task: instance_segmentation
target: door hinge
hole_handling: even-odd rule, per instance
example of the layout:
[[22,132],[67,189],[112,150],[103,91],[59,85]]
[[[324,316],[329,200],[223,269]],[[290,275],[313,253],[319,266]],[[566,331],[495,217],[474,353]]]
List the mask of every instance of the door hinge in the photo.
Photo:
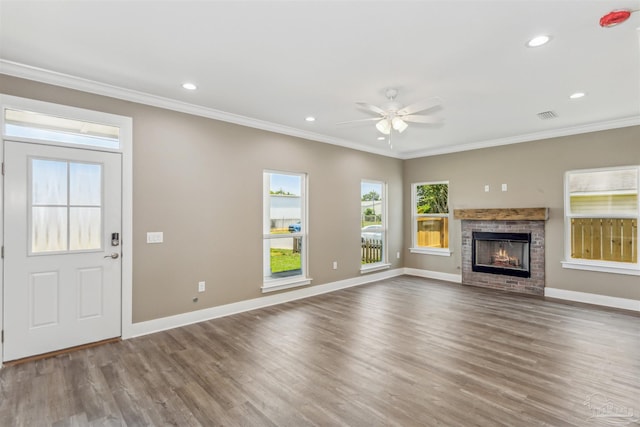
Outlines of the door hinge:
[[2,162],[2,175],[5,175],[5,164],[6,163]]
[[0,334],[0,343],[4,343],[4,330],[2,330]]
[[4,246],[2,246],[0,252],[0,256],[3,260],[4,258]]

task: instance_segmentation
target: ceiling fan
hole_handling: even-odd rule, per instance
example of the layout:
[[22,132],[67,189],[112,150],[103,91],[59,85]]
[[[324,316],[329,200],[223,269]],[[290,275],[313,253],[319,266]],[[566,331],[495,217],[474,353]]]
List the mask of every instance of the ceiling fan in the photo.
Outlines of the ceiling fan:
[[441,121],[436,117],[425,115],[417,115],[414,113],[425,112],[440,107],[441,100],[436,97],[430,98],[404,107],[395,100],[398,92],[396,89],[390,88],[385,91],[385,95],[388,100],[386,104],[380,107],[363,102],[356,102],[357,105],[368,112],[376,113],[380,117],[369,118],[338,123],[342,124],[369,121],[378,121],[375,125],[378,131],[389,136],[392,130],[402,133],[408,128],[408,122],[428,124],[435,124]]

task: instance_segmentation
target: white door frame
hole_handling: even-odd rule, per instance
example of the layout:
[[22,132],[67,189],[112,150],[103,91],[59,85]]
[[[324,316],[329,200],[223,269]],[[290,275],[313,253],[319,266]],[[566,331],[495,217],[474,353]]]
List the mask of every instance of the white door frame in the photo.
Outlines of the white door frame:
[[[122,214],[121,257],[122,267],[121,336],[123,340],[133,337],[132,307],[133,253],[133,232],[132,228],[133,218],[133,157],[132,118],[24,98],[0,94],[0,129],[3,145],[5,140],[10,140],[18,142],[35,142],[43,144],[102,151],[118,152],[122,154]],[[5,133],[4,112],[6,108],[38,112],[55,116],[111,125],[120,127],[120,149],[113,150],[31,139],[14,137],[7,137]],[[4,262],[0,262],[0,280],[2,284],[0,295],[0,330],[4,330],[4,282]],[[4,174],[0,178],[0,203],[4,202]],[[0,242],[4,246],[4,230],[0,225]],[[4,205],[0,211],[0,223],[4,225]],[[3,343],[0,341],[0,355],[3,355]]]

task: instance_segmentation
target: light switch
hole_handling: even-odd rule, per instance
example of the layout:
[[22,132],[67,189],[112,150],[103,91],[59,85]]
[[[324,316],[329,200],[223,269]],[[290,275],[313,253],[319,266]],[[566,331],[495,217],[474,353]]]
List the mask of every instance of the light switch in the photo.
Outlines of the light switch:
[[489,192],[490,190],[490,186],[488,185],[484,185],[484,190],[485,192]]
[[507,191],[507,185],[508,184],[504,183],[502,185],[502,191],[505,192]]
[[163,243],[163,232],[147,232],[147,243]]

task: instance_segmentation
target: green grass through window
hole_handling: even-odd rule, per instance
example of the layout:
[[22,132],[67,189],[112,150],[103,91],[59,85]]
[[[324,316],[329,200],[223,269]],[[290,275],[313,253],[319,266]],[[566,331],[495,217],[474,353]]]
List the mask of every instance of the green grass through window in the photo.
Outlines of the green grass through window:
[[300,253],[296,253],[289,249],[272,248],[270,252],[270,265],[272,273],[276,273],[301,269],[301,260]]

